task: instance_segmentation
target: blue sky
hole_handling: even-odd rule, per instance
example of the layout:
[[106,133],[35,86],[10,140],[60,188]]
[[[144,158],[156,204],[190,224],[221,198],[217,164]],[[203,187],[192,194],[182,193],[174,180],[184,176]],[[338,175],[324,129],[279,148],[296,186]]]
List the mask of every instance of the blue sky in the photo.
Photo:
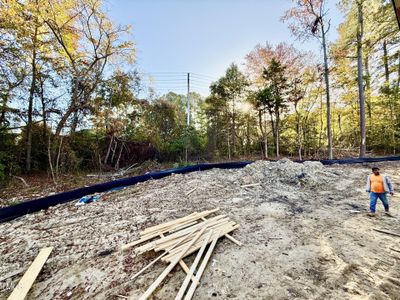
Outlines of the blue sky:
[[[108,0],[106,6],[111,17],[117,24],[132,25],[132,33],[137,49],[137,66],[141,71],[152,74],[160,93],[166,92],[170,89],[183,93],[185,88],[185,72],[194,73],[192,90],[207,94],[208,82],[222,76],[230,63],[234,62],[241,66],[245,55],[251,51],[256,44],[268,42],[276,44],[282,41],[293,43],[300,48],[319,52],[319,44],[315,41],[304,43],[296,41],[285,24],[279,19],[292,4],[290,0]],[[328,5],[332,22],[330,37],[331,41],[337,36],[336,29],[342,18],[335,5],[336,1],[330,0]]]

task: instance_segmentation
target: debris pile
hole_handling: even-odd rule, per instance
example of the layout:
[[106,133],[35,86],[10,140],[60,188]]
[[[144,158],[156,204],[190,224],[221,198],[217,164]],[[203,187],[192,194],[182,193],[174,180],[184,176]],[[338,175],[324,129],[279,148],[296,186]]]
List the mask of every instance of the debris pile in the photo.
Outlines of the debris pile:
[[315,162],[309,161],[302,163],[296,163],[287,159],[283,159],[276,162],[264,161],[257,161],[245,167],[240,173],[247,178],[251,178],[254,183],[258,181],[264,183],[272,184],[280,186],[285,185],[315,186],[332,180],[342,173],[340,170],[329,169],[325,168],[320,162]]
[[[224,215],[220,215],[207,219],[206,217],[218,211],[219,208],[198,213],[196,212],[185,217],[172,221],[151,227],[141,231],[139,240],[133,242],[122,246],[121,250],[126,250],[134,246],[147,242],[146,244],[136,248],[134,252],[138,255],[149,251],[164,252],[131,278],[134,279],[160,260],[169,263],[166,268],[141,297],[140,299],[147,299],[155,290],[172,270],[176,265],[180,265],[187,275],[175,299],[191,299],[202,275],[211,256],[218,239],[224,236],[239,245],[243,245],[241,243],[228,234],[240,226]],[[190,269],[182,259],[197,251],[198,252]],[[211,243],[205,255],[203,256],[207,245]],[[198,266],[202,258],[202,263]]]

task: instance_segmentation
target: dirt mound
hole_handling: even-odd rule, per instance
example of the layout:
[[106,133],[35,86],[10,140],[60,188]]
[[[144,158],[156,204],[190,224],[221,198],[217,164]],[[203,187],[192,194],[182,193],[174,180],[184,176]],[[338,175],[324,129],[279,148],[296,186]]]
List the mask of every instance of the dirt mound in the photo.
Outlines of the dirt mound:
[[325,168],[320,162],[314,162],[296,163],[287,159],[283,159],[276,162],[264,161],[257,161],[245,167],[240,173],[245,177],[247,181],[259,181],[259,182],[280,188],[284,185],[305,186],[303,185],[311,186],[315,186],[320,184],[334,181],[342,172],[339,170],[333,169],[333,170]]

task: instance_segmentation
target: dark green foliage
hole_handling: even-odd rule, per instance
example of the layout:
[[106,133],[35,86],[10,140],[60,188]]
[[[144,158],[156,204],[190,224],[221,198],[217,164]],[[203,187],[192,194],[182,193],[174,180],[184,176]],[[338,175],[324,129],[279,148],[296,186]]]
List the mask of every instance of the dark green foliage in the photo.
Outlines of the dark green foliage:
[[23,164],[23,160],[21,158],[21,153],[20,149],[17,144],[18,135],[10,132],[4,127],[0,127],[0,182],[4,181],[10,174],[18,174],[21,168],[21,164]]
[[[36,171],[46,170],[48,165],[48,157],[47,153],[48,143],[48,135],[50,132],[48,128],[45,129],[41,124],[32,124],[32,151],[31,155],[32,163],[32,171]],[[24,128],[21,133],[22,139],[18,139],[18,147],[22,153],[23,157],[27,156],[26,155],[26,148],[25,144],[26,136],[26,128]]]
[[99,169],[99,164],[98,155],[102,145],[104,146],[104,138],[102,144],[98,136],[89,130],[83,130],[73,134],[73,135],[68,138],[68,145],[71,151],[67,151],[71,156],[69,157],[70,163],[69,162],[70,168],[69,166],[70,171],[88,171],[92,170]]

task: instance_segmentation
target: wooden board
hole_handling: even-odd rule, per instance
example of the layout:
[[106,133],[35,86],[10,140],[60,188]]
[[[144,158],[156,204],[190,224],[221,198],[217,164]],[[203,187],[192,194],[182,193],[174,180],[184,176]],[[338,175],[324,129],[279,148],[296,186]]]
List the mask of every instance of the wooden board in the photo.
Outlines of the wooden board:
[[[231,241],[239,246],[243,246],[243,243],[242,243],[234,238],[230,235],[229,234],[225,234],[225,237],[229,239]],[[204,221],[208,220],[204,217],[200,218]]]
[[[156,247],[154,247],[154,250],[157,252],[165,249],[170,245],[172,244],[175,239],[169,241],[161,242],[161,240],[157,241],[156,242]],[[216,228],[225,226],[225,225],[229,224],[229,219],[221,219],[214,223],[212,223],[207,226],[208,228],[208,230]],[[196,230],[195,231],[188,234],[186,239],[184,242],[191,239],[193,236]]]
[[[219,234],[218,239],[219,238],[232,231],[238,228],[240,226],[238,225],[234,225],[236,226],[231,226],[220,228],[220,232],[218,232],[214,233],[212,239],[214,239]],[[171,251],[169,255],[162,257],[162,261],[168,262],[173,261],[176,256],[179,252],[186,244],[184,244]],[[201,246],[201,242],[197,242],[189,248],[184,257],[185,257],[193,253],[198,250]]]
[[139,254],[155,249],[158,245],[163,244],[166,242],[174,240],[183,236],[186,236],[191,233],[197,231],[206,225],[207,223],[209,227],[209,224],[213,224],[217,222],[225,217],[225,215],[219,215],[215,217],[208,219],[207,222],[203,222],[176,232],[165,237],[146,244],[135,249],[135,254]]
[[202,243],[202,245],[199,251],[196,256],[194,261],[191,267],[187,273],[187,275],[184,280],[179,291],[175,298],[175,300],[180,300],[182,299],[187,288],[190,282],[200,260],[211,237],[213,233],[212,229],[207,236],[205,238]]
[[8,300],[21,300],[25,298],[34,282],[48,258],[53,249],[52,247],[51,247],[41,249],[39,253],[33,262],[23,276],[11,294],[8,298]]
[[[211,239],[213,239],[216,234],[223,234],[220,236],[222,236],[226,233],[232,231],[238,227],[234,222],[230,223],[229,223],[222,226],[212,228],[212,230],[214,230],[214,233]],[[169,252],[171,253],[162,259],[164,261],[169,261],[173,260],[173,257],[181,251],[187,244],[187,242],[181,244],[174,249]],[[201,247],[201,242],[197,242],[188,250],[187,255],[189,255],[197,250]],[[206,236],[211,229],[211,228],[207,228],[206,232],[202,235]],[[201,237],[202,240],[205,237]]]
[[188,300],[192,299],[198,283],[206,267],[214,249],[217,242],[220,236],[222,236],[218,232],[214,237],[210,246],[198,270],[196,274],[195,279],[198,281],[193,281],[184,299]]
[[168,266],[159,276],[147,290],[139,299],[140,300],[144,300],[148,299],[160,284],[167,276],[183,257],[188,249],[198,240],[205,230],[207,228],[205,227],[200,231],[199,231],[195,237],[193,239],[181,252]]
[[182,223],[187,222],[191,222],[202,217],[208,216],[209,215],[219,210],[219,207],[215,209],[201,212],[202,213],[194,213],[185,217],[164,223],[151,227],[147,228],[141,232],[141,235],[145,235],[152,232],[157,231],[159,231],[164,228],[169,227],[176,225],[180,226]]
[[183,240],[183,238],[179,239],[181,240],[176,241],[174,245],[173,245],[162,254],[155,259],[146,266],[143,268],[133,276],[132,277],[131,279],[133,280],[143,273],[149,268],[153,265],[159,260],[163,257],[168,254],[169,250],[170,251],[180,244]]
[[[195,221],[200,219],[205,216],[207,216],[219,210],[219,208],[215,209],[201,212],[202,213],[193,213],[185,217],[151,227],[144,230],[140,233],[141,238],[137,240],[121,246],[121,250],[125,251],[135,246],[158,237],[160,233],[173,232],[184,228],[190,226],[189,224],[195,225],[196,223]],[[148,244],[146,244],[144,248],[148,248]]]

